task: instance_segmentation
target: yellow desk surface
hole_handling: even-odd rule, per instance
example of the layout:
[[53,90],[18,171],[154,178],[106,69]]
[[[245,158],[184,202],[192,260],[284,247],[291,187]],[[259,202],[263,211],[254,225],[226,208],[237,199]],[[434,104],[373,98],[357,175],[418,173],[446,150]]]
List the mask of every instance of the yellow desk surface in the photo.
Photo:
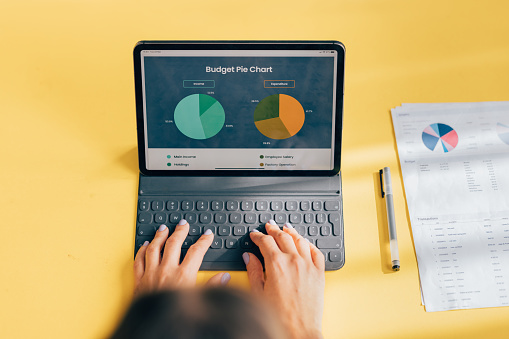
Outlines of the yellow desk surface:
[[[405,102],[453,102],[509,100],[509,3],[504,0],[440,0],[418,1],[405,0],[267,1],[158,1],[0,0],[0,145],[0,229],[0,338],[102,338],[108,334],[129,302],[133,286],[131,279],[138,177],[132,51],[137,40],[202,39],[330,39],[342,41],[347,47],[342,168],[343,177],[346,262],[344,269],[326,274],[324,333],[326,338],[509,338],[509,308],[482,309],[426,313],[420,301],[418,273],[389,110]],[[389,165],[393,173],[396,216],[402,268],[399,273],[390,273],[383,203],[379,198],[376,170]],[[232,272],[232,285],[247,287],[247,279],[244,272]],[[198,278],[203,281],[212,275],[204,271]]]

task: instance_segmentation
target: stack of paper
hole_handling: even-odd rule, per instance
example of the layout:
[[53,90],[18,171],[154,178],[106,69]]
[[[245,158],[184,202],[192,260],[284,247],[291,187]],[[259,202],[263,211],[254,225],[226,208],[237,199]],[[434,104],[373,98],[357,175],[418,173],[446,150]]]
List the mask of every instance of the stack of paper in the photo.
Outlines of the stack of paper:
[[423,300],[427,311],[436,311],[471,308],[505,306],[509,305],[509,102],[485,102],[478,103],[420,104],[405,104],[392,110],[392,115],[419,270]]

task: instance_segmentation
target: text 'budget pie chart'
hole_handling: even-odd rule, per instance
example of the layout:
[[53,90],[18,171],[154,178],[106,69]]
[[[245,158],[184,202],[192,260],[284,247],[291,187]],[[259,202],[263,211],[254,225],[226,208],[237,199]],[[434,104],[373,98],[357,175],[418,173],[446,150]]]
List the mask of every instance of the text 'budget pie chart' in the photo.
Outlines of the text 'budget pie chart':
[[201,140],[210,138],[216,135],[223,127],[225,120],[225,113],[221,104],[211,96],[203,94],[192,94],[182,99],[177,105],[174,112],[174,121],[178,129],[186,136],[193,139]]
[[434,151],[446,153],[451,151],[457,146],[458,142],[458,135],[456,131],[450,126],[445,124],[439,123],[435,123],[430,125],[425,128],[422,134],[422,139],[425,146],[432,151]]
[[292,137],[300,131],[305,121],[305,114],[302,106],[299,101],[289,95],[281,94],[275,94],[267,97],[260,101],[254,111],[254,119],[255,125],[260,132],[267,137],[273,139],[286,139]]
[[504,124],[500,123],[497,123],[497,133],[499,137],[505,144],[509,145],[509,125]]

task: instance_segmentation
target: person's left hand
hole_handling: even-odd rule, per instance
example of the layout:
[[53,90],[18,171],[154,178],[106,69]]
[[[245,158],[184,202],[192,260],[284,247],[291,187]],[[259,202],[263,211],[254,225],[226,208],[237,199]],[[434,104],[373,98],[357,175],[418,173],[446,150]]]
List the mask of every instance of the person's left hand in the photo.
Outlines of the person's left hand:
[[[211,231],[207,231],[189,248],[183,261],[179,264],[181,253],[181,247],[189,231],[189,225],[185,219],[180,221],[172,235],[168,238],[169,230],[164,224],[160,226],[154,238],[150,243],[146,242],[138,251],[135,258],[134,265],[135,295],[163,289],[169,289],[187,287],[193,287],[196,283],[197,273],[203,260],[204,255],[212,243],[214,237]],[[213,276],[208,282],[208,284],[227,284],[230,279],[230,274],[222,272]],[[164,245],[164,252],[161,257],[161,253]]]

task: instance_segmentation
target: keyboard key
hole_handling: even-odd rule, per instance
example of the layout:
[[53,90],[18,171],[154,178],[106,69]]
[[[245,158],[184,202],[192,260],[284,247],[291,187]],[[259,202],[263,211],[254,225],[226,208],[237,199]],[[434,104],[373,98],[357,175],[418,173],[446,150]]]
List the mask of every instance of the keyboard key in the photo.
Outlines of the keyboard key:
[[193,210],[194,206],[194,202],[192,201],[182,201],[181,206],[182,211],[189,211]]
[[215,239],[214,239],[210,247],[210,248],[214,249],[218,249],[223,248],[223,240],[219,238]]
[[341,251],[330,251],[329,256],[329,260],[332,262],[340,262],[342,259],[342,255]]
[[145,200],[140,200],[138,206],[139,210],[142,211],[148,211],[149,209],[149,202]]
[[189,229],[189,235],[197,236],[201,235],[201,227],[196,225],[191,225]]
[[302,236],[306,235],[306,228],[303,226],[294,226],[294,227],[298,234]]
[[318,226],[313,226],[315,225],[308,227],[308,232],[310,236],[314,236],[318,235]]
[[225,226],[219,226],[218,229],[218,234],[222,236],[226,236],[230,235],[231,230],[230,226],[229,226],[223,225]]
[[322,224],[326,222],[327,221],[327,217],[326,214],[322,213],[318,213],[317,215],[316,213],[316,222],[320,224]]
[[169,211],[176,211],[178,210],[179,202],[174,200],[169,200],[171,201],[167,201],[166,205],[166,209]]
[[147,212],[140,212],[138,215],[138,222],[140,223],[144,223],[146,224],[151,222],[152,218],[152,214]]
[[256,204],[256,210],[259,211],[266,211],[268,208],[268,202],[266,201],[257,201]]
[[230,216],[230,223],[234,224],[238,224],[241,223],[242,219],[242,215],[239,213],[231,213]]
[[290,216],[290,223],[294,224],[298,224],[302,223],[302,214],[298,213],[291,213]]
[[204,201],[197,201],[196,204],[196,210],[199,211],[207,211],[208,209],[208,202]]
[[203,259],[204,262],[212,262],[210,261],[219,262],[242,262],[242,253],[244,252],[239,249],[234,249],[226,251],[223,249],[209,249],[206,253]]
[[239,202],[237,201],[227,201],[226,205],[226,209],[229,211],[237,211],[239,208]]
[[204,212],[199,215],[199,219],[200,223],[205,224],[210,224],[212,221],[212,215],[210,213]]
[[184,217],[188,222],[189,224],[193,224],[197,222],[198,218],[196,214],[194,213],[186,213],[184,216]]
[[163,201],[157,200],[153,201],[152,200],[151,206],[152,210],[157,211],[162,211],[163,209],[164,204]]
[[304,222],[307,223],[313,223],[314,221],[314,215],[311,213],[305,213],[304,216]]
[[242,201],[241,205],[241,209],[244,211],[249,211],[253,210],[254,206],[254,202],[252,201]]
[[324,250],[320,250],[324,256],[324,261],[327,262],[329,260],[328,251]]
[[327,225],[325,225],[320,228],[321,235],[324,236],[329,236],[331,233],[331,227]]
[[156,213],[154,217],[154,222],[157,223],[165,223],[166,221],[166,217],[167,217],[165,213],[161,212],[157,213]]
[[182,248],[189,248],[193,243],[193,238],[189,237],[187,237],[184,241],[182,245]]
[[328,200],[330,201],[325,201],[325,206],[324,206],[326,211],[339,211],[340,204],[338,200]]
[[210,225],[208,226],[204,226],[203,228],[203,232],[204,234],[207,230],[211,230],[212,234],[215,234],[216,230],[216,227],[214,226],[210,226]]
[[303,211],[309,211],[311,207],[311,205],[309,201],[301,201],[300,206],[300,210]]
[[329,221],[332,225],[333,234],[336,236],[340,236],[341,234],[341,218],[339,213],[331,213],[329,216]]
[[246,213],[244,217],[245,223],[249,224],[253,224],[257,222],[257,215],[254,213]]
[[274,219],[275,220],[277,224],[282,224],[286,223],[287,219],[287,218],[286,214],[282,213],[276,213]]
[[281,211],[283,208],[283,202],[281,201],[272,201],[271,204],[271,210],[274,211]]
[[321,211],[322,209],[322,205],[323,207],[322,201],[313,201],[312,204],[312,209],[315,211]]
[[155,226],[153,225],[139,225],[138,228],[138,235],[143,236],[154,236],[156,231]]
[[224,208],[224,203],[221,201],[212,201],[211,205],[211,209],[214,211],[222,211]]
[[337,249],[341,248],[341,246],[340,237],[330,237],[326,238],[318,239],[316,244],[318,248],[323,249]]
[[270,220],[272,219],[272,215],[269,213],[263,213],[261,214],[260,215],[260,223],[262,224],[266,224]]
[[237,236],[241,236],[246,234],[246,227],[244,226],[234,226],[233,229],[233,234]]
[[251,232],[255,229],[258,229],[258,226],[249,226],[248,229],[249,234]]
[[296,201],[287,201],[286,204],[286,210],[289,211],[296,211],[298,208],[298,202]]
[[227,217],[225,213],[219,212],[214,215],[214,222],[219,224],[223,224],[227,221]]
[[250,239],[249,237],[243,237],[240,241],[240,247],[244,249],[249,249],[253,247],[254,245],[254,244]]
[[234,238],[227,238],[229,239],[225,239],[225,244],[226,248],[230,249],[237,248],[238,246],[238,239]]
[[182,219],[182,217],[180,213],[174,213],[176,212],[172,213],[171,213],[169,217],[169,222],[172,223],[176,224],[177,223]]

